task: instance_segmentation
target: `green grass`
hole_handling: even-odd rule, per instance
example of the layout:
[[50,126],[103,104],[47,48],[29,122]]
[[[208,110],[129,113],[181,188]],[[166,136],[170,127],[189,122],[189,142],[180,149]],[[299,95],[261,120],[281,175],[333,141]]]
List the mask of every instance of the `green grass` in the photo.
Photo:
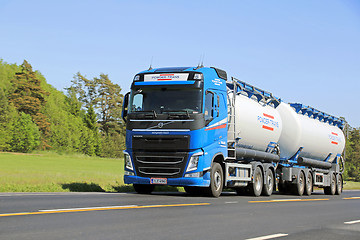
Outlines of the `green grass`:
[[344,188],[344,190],[359,190],[360,188],[360,182],[345,181]]
[[81,155],[63,155],[45,152],[37,154],[22,154],[0,153],[0,192],[57,192],[80,191],[98,191],[114,192],[130,190],[133,189],[124,185],[123,180],[123,159],[115,159],[92,157]]

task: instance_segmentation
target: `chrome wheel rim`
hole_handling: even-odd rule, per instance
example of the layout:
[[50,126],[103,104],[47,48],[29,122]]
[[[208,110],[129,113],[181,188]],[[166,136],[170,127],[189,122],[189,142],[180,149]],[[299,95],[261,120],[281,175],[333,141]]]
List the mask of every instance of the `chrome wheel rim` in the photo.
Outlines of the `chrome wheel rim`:
[[218,191],[220,189],[222,182],[220,173],[217,171],[216,171],[214,175],[214,183],[216,191]]

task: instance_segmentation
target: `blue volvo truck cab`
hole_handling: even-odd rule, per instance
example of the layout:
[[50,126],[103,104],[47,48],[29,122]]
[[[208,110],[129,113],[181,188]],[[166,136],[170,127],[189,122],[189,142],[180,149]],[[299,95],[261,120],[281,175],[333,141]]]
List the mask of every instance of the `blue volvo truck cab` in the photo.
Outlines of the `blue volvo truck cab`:
[[185,190],[191,194],[201,190],[212,196],[218,197],[221,193],[224,183],[224,161],[227,157],[227,131],[228,121],[227,92],[226,85],[227,75],[225,71],[216,68],[198,67],[178,67],[150,69],[136,74],[131,87],[131,91],[124,96],[123,118],[126,123],[126,142],[124,183],[133,185],[136,191],[140,193],[151,193],[156,185],[184,186]]

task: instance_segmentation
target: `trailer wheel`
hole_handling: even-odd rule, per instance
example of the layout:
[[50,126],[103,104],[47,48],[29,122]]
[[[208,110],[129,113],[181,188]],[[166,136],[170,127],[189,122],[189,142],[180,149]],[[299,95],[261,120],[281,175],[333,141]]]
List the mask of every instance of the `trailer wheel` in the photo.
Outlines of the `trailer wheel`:
[[263,185],[263,174],[261,169],[259,168],[261,167],[256,167],[256,168],[253,175],[254,181],[253,183],[249,184],[249,187],[251,195],[258,197],[262,193]]
[[342,176],[343,175],[339,174],[337,179],[336,190],[336,195],[341,195],[343,188],[343,183]]
[[336,191],[336,187],[337,183],[335,174],[332,174],[331,177],[330,182],[330,186],[328,187],[324,187],[324,193],[327,195],[335,195]]
[[305,194],[309,196],[310,196],[313,190],[313,180],[312,173],[310,172],[308,172],[305,185]]
[[295,186],[294,187],[294,193],[297,195],[302,196],[304,192],[305,188],[305,177],[304,172],[300,171],[302,172],[300,173],[299,178]]
[[140,194],[149,194],[154,190],[155,186],[156,185],[152,185],[138,184],[133,184],[133,186],[136,192]]
[[262,195],[267,196],[271,196],[274,188],[274,175],[273,173],[269,168],[265,176],[265,182],[264,187],[263,185]]
[[220,164],[216,162],[214,162],[210,173],[211,178],[210,179],[210,185],[207,189],[207,194],[212,197],[219,197],[221,193],[223,188],[224,180],[223,172],[222,168]]

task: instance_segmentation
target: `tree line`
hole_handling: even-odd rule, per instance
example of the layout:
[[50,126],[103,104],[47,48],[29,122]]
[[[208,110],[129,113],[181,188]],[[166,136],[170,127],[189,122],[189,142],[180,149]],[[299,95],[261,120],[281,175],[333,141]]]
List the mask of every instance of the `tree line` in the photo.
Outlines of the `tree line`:
[[121,157],[125,144],[125,131],[124,124],[121,119],[121,112],[123,97],[120,86],[112,82],[106,74],[102,74],[90,80],[80,73],[76,73],[69,87],[63,92],[57,90],[49,84],[41,73],[33,70],[31,64],[25,60],[21,65],[9,64],[0,59],[0,151],[23,152],[30,152],[34,150],[49,150],[63,152],[78,152],[93,156],[94,155],[105,157]]
[[[33,70],[31,65],[26,60],[20,65],[6,63],[0,59],[0,151],[25,152],[30,152],[34,150],[49,150],[63,152],[78,152],[93,156],[94,155],[105,157],[122,157],[122,151],[125,147],[125,127],[121,117],[121,111],[123,100],[120,86],[112,82],[106,74],[101,74],[97,77],[89,79],[79,72],[75,74],[70,86],[65,89],[65,93],[57,90],[49,84],[41,73]],[[360,128],[347,127],[346,131],[347,139],[345,153],[346,157],[345,179],[360,181]]]

